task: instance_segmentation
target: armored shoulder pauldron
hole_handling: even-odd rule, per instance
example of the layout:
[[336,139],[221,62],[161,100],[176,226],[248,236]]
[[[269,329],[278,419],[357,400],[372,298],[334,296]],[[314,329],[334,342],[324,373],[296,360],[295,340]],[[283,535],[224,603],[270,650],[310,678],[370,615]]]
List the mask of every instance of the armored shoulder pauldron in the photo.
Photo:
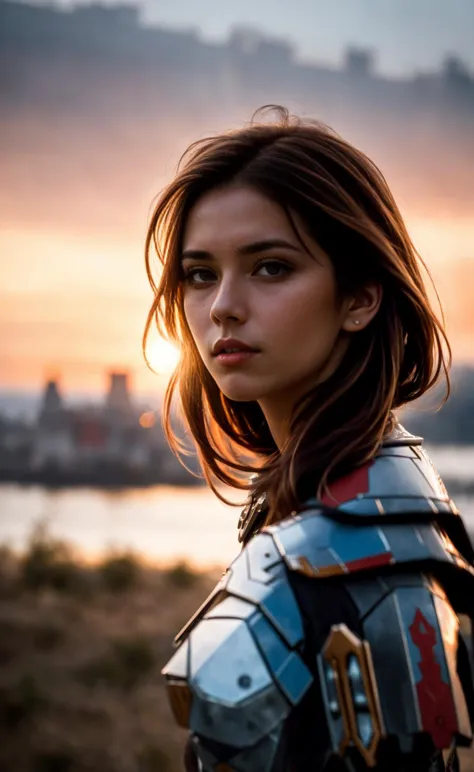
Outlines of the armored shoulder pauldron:
[[222,759],[221,754],[233,758],[226,769],[247,772],[269,772],[278,769],[278,750],[283,737],[285,722],[294,706],[298,704],[313,681],[313,676],[303,661],[300,652],[304,637],[302,618],[287,577],[283,561],[271,534],[261,534],[251,542],[233,563],[204,605],[176,639],[181,646],[163,671],[167,678],[170,702],[177,721],[181,726],[189,727],[198,743],[200,757],[204,770],[211,772]]
[[[466,744],[471,740],[470,720],[463,688],[456,668],[459,622],[441,583],[423,573],[424,566],[432,577],[437,566],[451,569],[464,587],[459,596],[474,598],[474,570],[434,523],[415,525],[394,522],[376,526],[342,523],[315,509],[255,536],[234,562],[207,601],[177,638],[179,649],[165,669],[171,704],[178,722],[192,731],[204,770],[211,772],[223,758],[234,772],[273,772],[286,769],[279,766],[287,719],[317,677],[323,693],[333,752],[343,756],[356,749],[368,766],[374,765],[380,740],[394,736],[402,750],[409,753],[419,735],[430,734],[435,748],[448,748],[455,737]],[[288,568],[316,579],[336,575],[348,577],[347,587],[359,612],[365,638],[359,639],[343,624],[331,630],[323,652],[314,652],[318,666],[317,673],[310,670],[303,655],[305,643],[302,617],[288,578]],[[375,571],[381,567],[404,567],[404,573]]]
[[[304,503],[304,509],[325,506],[327,515],[350,522],[352,515],[361,525],[367,517],[375,526],[377,518],[390,516],[391,520],[419,522],[436,520],[455,545],[470,562],[474,562],[474,553],[471,543],[457,509],[429,458],[422,447],[422,438],[411,435],[399,425],[386,440],[373,460],[330,485],[321,500],[310,498]],[[239,521],[239,541],[246,541],[250,534],[257,530],[266,511],[265,497],[261,496],[257,500],[252,499],[244,510]]]
[[[461,642],[457,612],[474,615],[474,574],[471,545],[456,510],[431,465],[419,446],[400,443],[383,447],[374,462],[330,489],[331,502],[310,501],[303,512],[254,536],[231,565],[211,595],[177,637],[178,650],[164,669],[171,705],[178,723],[190,729],[204,772],[287,772],[285,746],[290,716],[316,682],[322,694],[329,745],[327,752],[357,763],[348,770],[374,767],[384,742],[392,739],[403,753],[411,752],[421,737],[429,737],[434,750],[471,742],[472,676],[468,658],[459,658]],[[291,577],[295,572],[304,575],[315,589],[314,609],[319,608],[326,578],[338,577],[351,597],[359,617],[358,636],[343,620],[329,629],[322,651],[308,651],[305,627]]]

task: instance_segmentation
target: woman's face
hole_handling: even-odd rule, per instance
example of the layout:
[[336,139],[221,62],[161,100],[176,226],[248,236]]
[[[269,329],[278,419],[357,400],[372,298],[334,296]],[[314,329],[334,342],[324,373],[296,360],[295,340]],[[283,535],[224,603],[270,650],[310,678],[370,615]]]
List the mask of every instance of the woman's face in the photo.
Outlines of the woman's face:
[[[291,407],[297,398],[333,371],[346,349],[349,336],[340,333],[355,322],[348,319],[349,301],[338,298],[333,266],[329,258],[305,232],[298,218],[294,218],[302,245],[283,209],[253,188],[235,185],[216,189],[202,196],[189,213],[183,239],[184,309],[187,323],[203,362],[221,390],[228,398],[238,401],[258,401],[264,411],[272,406]],[[252,348],[252,352],[224,353],[221,348],[239,349],[240,345]],[[238,341],[226,346],[225,338]]]

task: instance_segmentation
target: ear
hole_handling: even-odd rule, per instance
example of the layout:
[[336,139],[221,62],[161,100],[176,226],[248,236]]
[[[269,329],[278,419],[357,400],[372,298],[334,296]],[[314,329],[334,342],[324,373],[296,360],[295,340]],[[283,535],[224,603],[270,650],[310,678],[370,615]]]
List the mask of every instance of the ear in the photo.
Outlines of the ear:
[[348,298],[347,312],[344,321],[342,325],[342,329],[348,332],[356,332],[367,327],[378,311],[382,300],[383,291],[381,285],[377,283],[369,283]]

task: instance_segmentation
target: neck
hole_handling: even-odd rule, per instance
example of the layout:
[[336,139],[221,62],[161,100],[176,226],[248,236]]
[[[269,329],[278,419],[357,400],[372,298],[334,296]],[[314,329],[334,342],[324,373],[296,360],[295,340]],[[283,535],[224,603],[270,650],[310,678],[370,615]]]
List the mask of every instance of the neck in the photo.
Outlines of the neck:
[[292,417],[295,405],[307,394],[320,383],[326,380],[335,371],[335,364],[331,363],[332,367],[328,367],[316,378],[308,378],[305,382],[301,383],[297,390],[293,389],[289,392],[285,392],[278,394],[273,394],[267,398],[259,399],[259,404],[267,422],[269,429],[278,448],[281,451],[289,436]]
[[281,451],[289,436],[294,407],[301,398],[319,384],[325,381],[334,373],[341,362],[349,344],[349,338],[340,338],[322,369],[318,372],[312,374],[300,383],[297,388],[293,387],[289,390],[263,398],[258,401],[267,422],[269,429],[278,448]]
[[289,435],[291,415],[291,408],[284,404],[273,401],[269,404],[265,402],[259,403],[272,436],[280,452],[282,449]]

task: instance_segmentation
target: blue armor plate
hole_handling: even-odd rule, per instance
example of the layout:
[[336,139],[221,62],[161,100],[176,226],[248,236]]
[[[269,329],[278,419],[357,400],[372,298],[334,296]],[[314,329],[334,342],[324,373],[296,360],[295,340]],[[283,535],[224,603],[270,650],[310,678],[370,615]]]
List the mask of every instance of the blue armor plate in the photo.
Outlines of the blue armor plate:
[[[471,722],[456,662],[460,625],[443,583],[448,573],[466,598],[474,598],[474,571],[469,551],[463,549],[462,521],[418,440],[400,431],[359,477],[365,488],[354,493],[353,481],[346,488],[352,495],[340,498],[345,485],[338,485],[338,506],[325,506],[316,500],[308,502],[305,511],[255,535],[237,557],[208,599],[176,638],[179,648],[164,670],[171,704],[178,723],[189,728],[195,740],[203,772],[212,772],[224,761],[223,769],[236,772],[279,772],[289,718],[317,679],[320,683],[330,741],[328,752],[345,758],[357,752],[369,768],[375,764],[380,743],[387,737],[396,738],[402,752],[410,752],[420,734],[430,736],[435,750],[449,747],[454,739],[467,745],[471,739]],[[291,579],[295,572],[319,582],[335,577],[344,582],[359,616],[363,639],[354,634],[343,621],[330,630],[322,651],[307,652],[304,624]],[[453,541],[440,521],[440,514],[456,522]]]

